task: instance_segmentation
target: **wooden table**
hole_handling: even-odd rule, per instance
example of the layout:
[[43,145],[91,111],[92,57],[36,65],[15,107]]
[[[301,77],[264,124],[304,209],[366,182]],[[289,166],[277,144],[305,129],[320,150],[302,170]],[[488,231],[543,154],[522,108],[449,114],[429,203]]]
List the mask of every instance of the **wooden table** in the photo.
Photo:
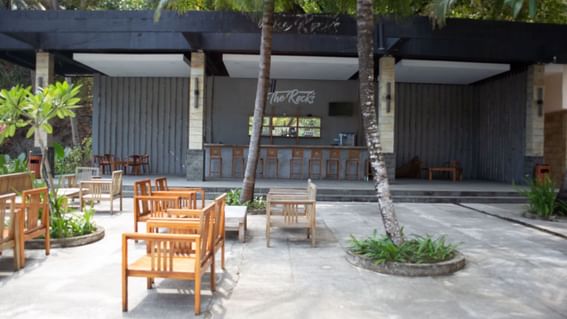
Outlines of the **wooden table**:
[[433,172],[447,172],[451,174],[452,174],[452,180],[453,182],[457,181],[457,180],[459,173],[457,168],[455,167],[433,167],[428,169],[428,173],[429,181],[433,180],[432,179]]
[[238,231],[238,237],[241,242],[245,242],[247,226],[247,206],[233,206],[225,205],[225,231]]

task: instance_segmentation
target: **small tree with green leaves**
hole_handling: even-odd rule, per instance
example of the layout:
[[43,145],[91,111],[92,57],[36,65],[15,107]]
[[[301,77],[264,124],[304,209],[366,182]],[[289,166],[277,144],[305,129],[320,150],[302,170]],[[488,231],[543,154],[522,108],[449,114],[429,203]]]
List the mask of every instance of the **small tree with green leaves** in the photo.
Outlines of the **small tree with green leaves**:
[[[16,86],[9,90],[4,89],[0,91],[0,145],[8,138],[12,137],[18,128],[28,128],[26,137],[31,138],[37,132],[43,131],[48,134],[52,134],[53,128],[50,121],[57,117],[62,119],[75,116],[73,109],[77,108],[80,99],[76,97],[80,90],[80,86],[74,87],[66,82],[58,82],[47,87],[39,89],[37,93],[33,93],[31,87],[26,87]],[[37,138],[42,154],[42,177],[51,190],[54,186],[53,181],[53,177],[47,156],[47,142],[42,134],[38,134]]]

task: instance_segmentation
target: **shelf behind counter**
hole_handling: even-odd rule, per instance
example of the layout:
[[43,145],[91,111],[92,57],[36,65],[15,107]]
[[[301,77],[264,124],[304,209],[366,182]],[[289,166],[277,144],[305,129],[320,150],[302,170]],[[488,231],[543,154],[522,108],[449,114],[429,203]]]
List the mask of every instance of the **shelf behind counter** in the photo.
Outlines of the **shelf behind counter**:
[[[358,179],[363,179],[365,170],[365,162],[368,157],[367,152],[367,148],[362,146],[315,145],[279,145],[268,144],[261,145],[259,158],[266,159],[266,149],[270,148],[274,148],[278,149],[279,174],[279,178],[285,179],[290,178],[290,164],[292,149],[304,149],[303,166],[303,178],[308,179],[309,158],[311,157],[311,150],[322,150],[322,178],[326,178],[326,164],[331,150],[340,150],[339,171],[339,179],[345,179],[345,164],[348,157],[349,150],[360,150],[358,170]],[[207,179],[208,177],[210,163],[209,159],[211,147],[220,147],[222,156],[222,177],[231,177],[232,165],[232,149],[236,147],[244,149],[244,158],[247,158],[248,145],[230,144],[205,144],[205,169]],[[267,169],[265,177],[274,177],[275,173],[273,167]],[[261,166],[257,171],[261,171]]]

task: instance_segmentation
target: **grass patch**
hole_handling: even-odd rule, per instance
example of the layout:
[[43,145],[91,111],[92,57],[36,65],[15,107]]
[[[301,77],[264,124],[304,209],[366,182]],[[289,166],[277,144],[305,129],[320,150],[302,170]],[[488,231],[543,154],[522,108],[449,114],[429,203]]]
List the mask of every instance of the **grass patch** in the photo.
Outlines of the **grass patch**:
[[421,264],[435,263],[449,260],[455,256],[457,245],[446,242],[446,236],[442,236],[435,238],[430,235],[420,236],[415,236],[411,239],[406,240],[403,244],[397,246],[385,235],[378,236],[375,230],[372,236],[365,239],[358,239],[351,234],[350,249],[355,254],[367,257],[377,264],[381,264],[387,262],[395,262]]

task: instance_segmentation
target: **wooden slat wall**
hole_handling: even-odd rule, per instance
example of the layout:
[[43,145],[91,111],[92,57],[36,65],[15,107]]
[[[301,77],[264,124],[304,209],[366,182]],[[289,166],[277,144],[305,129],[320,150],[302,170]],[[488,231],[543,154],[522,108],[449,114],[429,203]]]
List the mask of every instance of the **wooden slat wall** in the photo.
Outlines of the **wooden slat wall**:
[[189,102],[188,98],[189,86],[189,78],[120,78],[101,76],[97,76],[94,83],[93,94],[93,154],[111,153],[121,158],[125,158],[132,154],[150,154],[151,174],[184,175],[186,154],[188,142],[188,112]]
[[496,79],[489,80],[477,85],[479,109],[479,127],[478,134],[479,138],[478,167],[478,178],[504,182],[523,181],[525,145],[526,99],[527,72],[522,71],[518,72],[511,72]]
[[475,132],[477,117],[476,105],[474,99],[475,91],[473,86],[426,84],[396,83],[396,108],[395,147],[397,167],[408,162],[416,155],[423,161],[425,167],[446,165],[451,159],[460,161],[464,171],[464,178],[477,178],[477,165],[475,156],[478,139]]

